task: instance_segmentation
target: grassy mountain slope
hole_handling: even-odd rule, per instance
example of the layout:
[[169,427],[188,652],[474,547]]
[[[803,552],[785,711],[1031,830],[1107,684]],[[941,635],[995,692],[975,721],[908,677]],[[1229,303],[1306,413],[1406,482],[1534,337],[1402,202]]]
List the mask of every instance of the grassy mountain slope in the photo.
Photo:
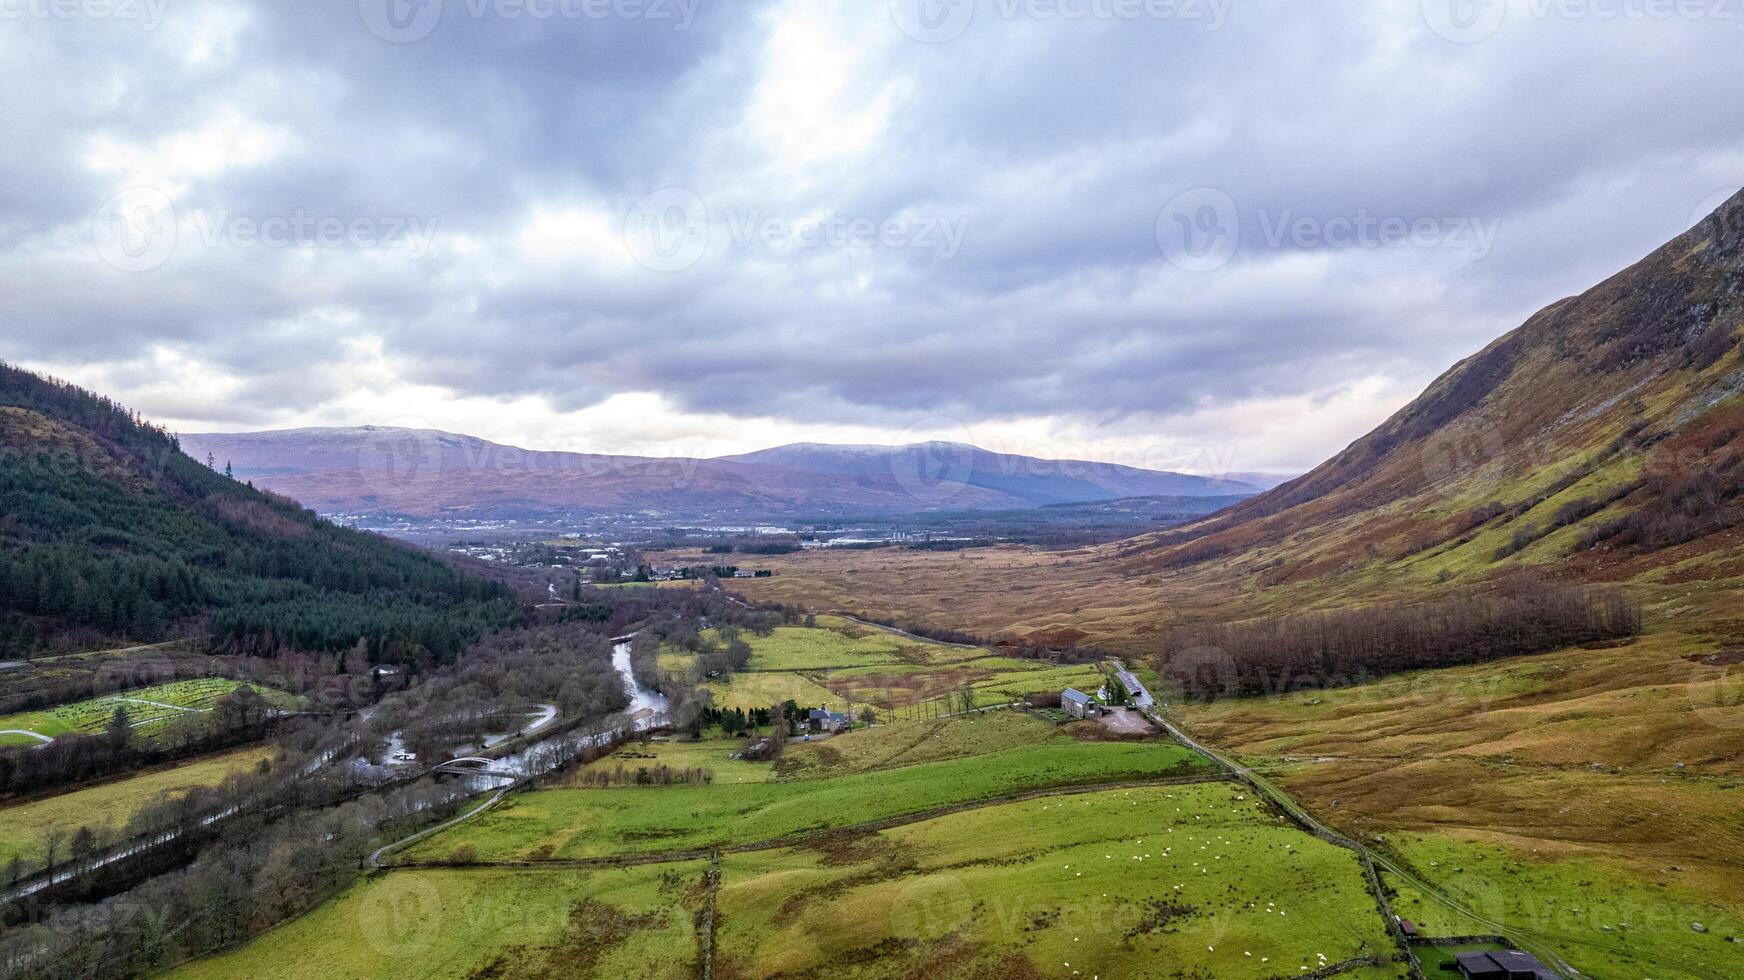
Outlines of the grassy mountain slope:
[[372,660],[452,655],[462,638],[513,613],[499,588],[463,577],[431,557],[379,538],[330,525],[295,504],[232,480],[184,455],[173,438],[113,403],[83,390],[0,364],[0,654],[25,655],[44,649],[125,640],[150,641],[183,632],[209,633],[221,650],[269,653],[279,649],[342,650],[363,642]]
[[780,562],[781,575],[747,590],[774,599],[850,609],[980,632],[1086,642],[1146,657],[1160,654],[1177,624],[1227,622],[1280,614],[1422,600],[1493,589],[1498,580],[1521,576],[1585,583],[1625,583],[1646,602],[1691,592],[1704,618],[1739,619],[1720,598],[1734,579],[1744,580],[1744,560],[1736,557],[1744,528],[1744,361],[1737,348],[1744,315],[1744,193],[1686,233],[1591,291],[1555,303],[1452,369],[1393,417],[1313,472],[1200,521],[1111,545],[1067,553],[983,552],[944,565],[927,556],[808,555]]
[[1723,574],[1739,535],[1744,449],[1744,362],[1739,357],[1737,331],[1744,320],[1744,197],[1742,193],[1700,224],[1632,267],[1580,296],[1559,301],[1452,369],[1394,417],[1312,472],[1197,525],[1128,543],[1118,559],[1128,571],[1175,570],[1267,587],[1343,581],[1393,592],[1453,581],[1471,581],[1526,568],[1569,578],[1609,582],[1646,576]]

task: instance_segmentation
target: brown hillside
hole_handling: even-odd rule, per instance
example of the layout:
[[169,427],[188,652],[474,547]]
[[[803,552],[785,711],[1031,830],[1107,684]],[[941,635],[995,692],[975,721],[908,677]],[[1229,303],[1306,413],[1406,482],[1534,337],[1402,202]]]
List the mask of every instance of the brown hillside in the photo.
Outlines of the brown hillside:
[[1668,562],[1688,559],[1677,547],[1699,541],[1707,551],[1728,542],[1738,492],[1736,438],[1744,422],[1733,396],[1744,388],[1744,370],[1737,355],[1737,330],[1744,317],[1744,193],[1688,232],[1582,296],[1558,301],[1442,376],[1411,404],[1317,470],[1192,527],[1128,543],[1119,554],[1130,571],[1200,568],[1218,558],[1219,571],[1257,576],[1257,585],[1279,585],[1366,568],[1429,573],[1439,580],[1556,561],[1567,572],[1604,580],[1640,573],[1649,554]]

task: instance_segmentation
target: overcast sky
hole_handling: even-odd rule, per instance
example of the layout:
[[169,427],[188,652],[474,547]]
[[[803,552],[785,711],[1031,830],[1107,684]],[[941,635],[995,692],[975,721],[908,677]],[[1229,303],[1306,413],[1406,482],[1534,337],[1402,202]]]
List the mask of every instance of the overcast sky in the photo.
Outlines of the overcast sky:
[[943,437],[1038,455],[1086,457],[1205,472],[1307,469],[1384,419],[1445,369],[1554,299],[1586,288],[1672,237],[1744,180],[1744,3],[1639,0],[1407,0],[1337,4],[1227,0],[742,0],[0,0],[0,357],[98,388],[182,432],[377,423],[437,427],[538,448],[707,456],[802,440],[884,443]]

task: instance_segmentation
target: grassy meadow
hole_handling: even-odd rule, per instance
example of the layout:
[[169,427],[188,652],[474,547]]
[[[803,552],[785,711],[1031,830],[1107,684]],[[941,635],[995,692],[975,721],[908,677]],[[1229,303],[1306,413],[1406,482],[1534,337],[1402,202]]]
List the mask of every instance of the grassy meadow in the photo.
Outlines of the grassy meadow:
[[256,747],[210,757],[76,791],[0,808],[0,865],[17,856],[36,861],[42,855],[46,833],[57,826],[69,834],[84,826],[121,830],[143,806],[163,798],[183,795],[193,788],[217,785],[234,773],[246,771],[274,754],[270,747]]
[[[1523,848],[1440,835],[1403,834],[1390,839],[1390,846],[1439,887],[1478,914],[1548,943],[1570,962],[1592,976],[1642,976],[1661,980],[1744,976],[1744,943],[1744,914],[1744,910],[1713,900],[1680,881],[1673,865],[1646,879],[1600,857],[1548,857]],[[1399,914],[1419,906],[1407,902]]]
[[178,980],[344,978],[489,978],[606,977],[625,980],[674,980],[696,976],[700,950],[693,917],[706,899],[703,863],[676,864],[594,871],[404,871],[365,877],[339,897],[229,953],[200,960],[167,973]]
[[736,760],[729,757],[746,743],[738,739],[715,738],[692,742],[675,739],[634,742],[620,748],[611,754],[580,767],[567,774],[567,780],[577,781],[582,773],[600,770],[611,771],[621,767],[627,770],[664,766],[676,769],[702,768],[712,771],[715,784],[758,783],[774,778],[771,763]]
[[[727,979],[820,973],[856,978],[1022,976],[1167,976],[1278,977],[1361,956],[1392,954],[1393,948],[1354,856],[1295,830],[1237,786],[1207,785],[1119,790],[988,807],[813,847],[725,856],[718,900],[716,975]],[[1401,967],[1356,975],[1402,978]]]
[[[582,858],[753,843],[794,834],[851,826],[946,806],[1035,790],[1185,775],[1203,771],[1202,757],[1173,743],[1085,743],[1024,746],[972,756],[824,778],[775,782],[608,789],[545,789],[516,794],[483,816],[419,843],[401,856],[406,861],[446,860],[460,848],[471,848],[479,861]],[[869,737],[862,732],[842,739]]]
[[[1237,785],[1216,783],[1168,787],[1123,788],[985,807],[878,832],[832,838],[790,849],[723,855],[716,905],[713,975],[723,979],[826,975],[863,980],[911,977],[1158,976],[1289,977],[1360,956],[1390,957],[1394,950],[1354,856],[1297,830]],[[701,944],[695,922],[707,899],[703,862],[677,862],[618,869],[415,869],[368,876],[332,902],[233,951],[170,971],[179,980],[230,977],[595,977],[656,978],[697,976]],[[1404,968],[1388,964],[1340,974],[1358,980],[1401,980]]]
[[[1011,703],[1026,694],[1101,683],[1095,665],[1065,665],[992,656],[985,651],[912,639],[837,617],[818,617],[814,627],[779,627],[770,636],[742,635],[753,651],[745,671],[716,678],[695,679],[710,692],[715,705],[725,708],[759,709],[791,699],[803,706],[869,704],[889,718],[924,718],[952,710],[951,693],[969,687],[977,707]],[[659,656],[662,669],[684,676],[692,670],[693,655],[670,649]]]

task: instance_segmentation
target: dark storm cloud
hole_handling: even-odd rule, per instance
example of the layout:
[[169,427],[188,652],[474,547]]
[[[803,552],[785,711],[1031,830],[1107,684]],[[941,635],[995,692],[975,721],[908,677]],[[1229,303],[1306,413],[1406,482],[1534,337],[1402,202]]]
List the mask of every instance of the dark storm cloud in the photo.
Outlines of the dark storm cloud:
[[[360,344],[406,371],[405,382],[506,399],[536,393],[569,410],[627,391],[659,391],[683,409],[901,427],[919,413],[974,421],[1038,414],[1110,425],[1267,397],[1316,396],[1375,374],[1421,382],[1549,301],[1590,284],[1683,228],[1701,199],[1744,176],[1744,71],[1735,22],[1539,18],[1518,9],[1494,36],[1466,44],[1437,35],[1424,15],[1438,0],[1337,13],[1282,2],[1223,5],[1221,20],[1026,16],[1027,4],[982,0],[962,35],[924,44],[898,30],[903,3],[667,3],[685,26],[622,2],[600,17],[560,0],[444,0],[436,19],[394,38],[368,26],[389,0],[296,3],[166,0],[162,25],[22,17],[0,20],[9,150],[0,167],[0,356],[65,364],[140,363],[153,349],[181,350],[229,378],[238,423],[321,404],[345,392]],[[116,268],[92,247],[92,217],[113,193],[141,184],[164,190],[180,224],[174,256],[141,272]],[[623,230],[647,195],[670,186],[692,191],[705,210],[708,245],[670,267],[645,268]],[[1199,187],[1231,205],[1241,247],[1203,272],[1181,267],[1157,243],[1166,205]],[[1360,218],[1483,229],[1481,249],[1452,232],[1404,245],[1326,243],[1324,232]],[[262,246],[234,224],[303,217],[369,225],[337,242]],[[875,242],[783,243],[821,216],[864,221]],[[1277,237],[1297,220],[1319,234]]]

